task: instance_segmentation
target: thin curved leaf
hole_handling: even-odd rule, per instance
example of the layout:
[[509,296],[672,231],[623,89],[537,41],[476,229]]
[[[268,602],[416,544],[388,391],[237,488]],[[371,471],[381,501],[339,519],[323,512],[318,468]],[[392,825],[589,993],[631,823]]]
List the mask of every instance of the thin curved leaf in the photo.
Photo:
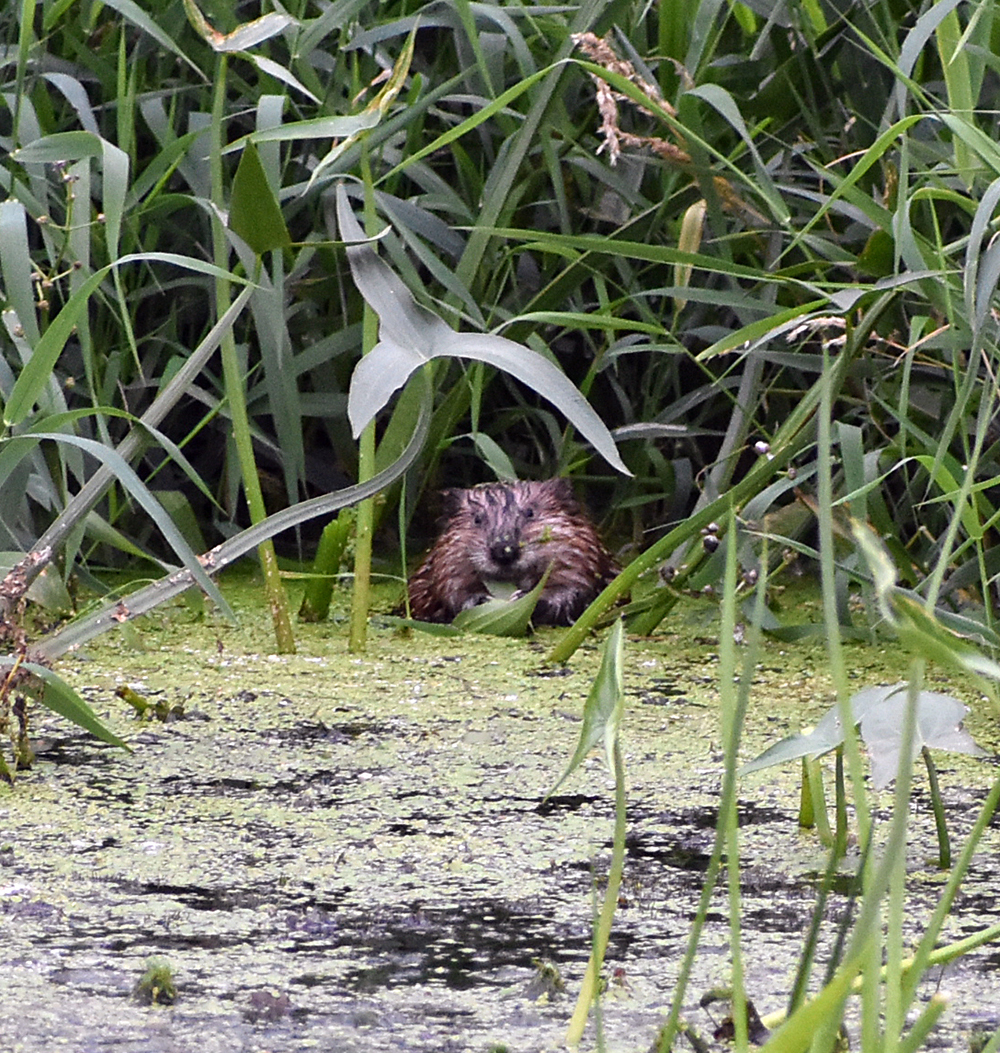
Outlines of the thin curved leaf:
[[289,26],[297,23],[291,15],[270,12],[252,21],[241,25],[218,41],[212,41],[212,46],[219,51],[243,51],[275,36]]
[[92,455],[111,470],[131,497],[140,505],[153,521],[179,558],[193,575],[195,580],[228,616],[233,617],[228,605],[215,585],[205,572],[188,543],[154,495],[118,451],[92,439],[56,432],[33,432],[29,435],[15,436],[5,441],[12,444],[25,443],[35,443],[41,440],[49,440],[77,447]]
[[111,259],[116,258],[128,187],[130,164],[128,153],[91,130],[73,130],[53,134],[39,138],[14,151],[11,155],[22,163],[54,163],[102,157],[102,196],[108,254]]
[[[392,104],[404,84],[408,74],[414,51],[416,30],[414,26],[387,79],[377,94],[365,107],[364,113],[375,116],[380,120],[387,115]],[[308,186],[312,187],[324,172],[356,141],[357,136],[352,136],[338,143],[335,143],[315,167],[310,177]]]
[[99,134],[99,127],[94,115],[90,99],[85,88],[79,79],[62,72],[52,71],[44,74],[45,79],[59,90],[74,109],[81,124],[85,130]]
[[173,253],[150,252],[127,255],[93,273],[76,290],[53,320],[35,346],[31,357],[18,376],[3,414],[3,423],[8,427],[20,423],[29,413],[49,381],[56,362],[94,291],[114,268],[126,263],[141,261],[170,263],[210,276],[246,284],[246,279],[202,260]]
[[[366,482],[306,501],[280,511],[234,536],[201,557],[200,563],[207,573],[214,574],[255,548],[264,540],[317,516],[330,513],[375,495],[400,477],[416,459],[427,438],[431,413],[431,394],[426,388],[412,437],[406,448],[397,460]],[[132,620],[185,591],[195,583],[192,572],[186,569],[174,573],[131,595],[63,628],[34,645],[38,653],[53,658],[117,625]]]
[[189,21],[201,37],[218,53],[240,51],[264,41],[284,30],[288,25],[295,24],[296,20],[288,14],[272,12],[250,22],[240,24],[234,30],[227,34],[216,29],[209,23],[193,0],[182,0]]
[[381,615],[380,620],[391,627],[408,628],[434,636],[449,638],[461,635],[461,631],[453,625],[448,623],[435,623],[422,621],[415,619],[392,615]]
[[718,84],[706,83],[688,89],[686,94],[700,98],[716,109],[742,139],[752,156],[757,177],[757,189],[767,200],[773,215],[783,224],[787,224],[790,218],[788,210],[764,162],[760,156],[755,143],[748,131],[742,115],[732,95]]
[[94,132],[79,129],[54,133],[32,141],[11,152],[11,158],[21,163],[53,163],[59,161],[75,161],[80,159],[100,156],[103,150],[101,137]]
[[284,66],[266,57],[252,53],[244,53],[243,57],[247,59],[256,66],[263,73],[298,90],[318,105],[322,105],[321,100],[307,88]]
[[165,49],[176,55],[191,67],[200,76],[201,72],[195,64],[173,40],[169,35],[164,32],[134,0],[104,0],[105,5],[117,11],[126,19],[150,36]]
[[4,410],[3,421],[7,427],[18,424],[26,417],[40,397],[50,380],[54,366],[88,302],[90,296],[103,280],[110,268],[104,268],[88,278],[70,298],[37,342],[31,357],[19,374]]
[[287,123],[273,127],[257,130],[235,141],[223,150],[222,154],[228,154],[240,149],[248,139],[257,143],[285,141],[351,137],[377,126],[381,119],[378,113],[363,112],[355,115],[322,117]]
[[13,307],[28,343],[34,345],[39,337],[39,332],[32,283],[32,264],[27,231],[27,213],[23,204],[18,200],[11,198],[0,203],[0,271],[2,275],[7,306]]
[[82,728],[108,744],[120,747],[131,752],[131,747],[104,725],[90,707],[70,686],[48,667],[36,663],[26,662],[20,667],[28,670],[44,682],[44,690],[39,701],[47,708]]

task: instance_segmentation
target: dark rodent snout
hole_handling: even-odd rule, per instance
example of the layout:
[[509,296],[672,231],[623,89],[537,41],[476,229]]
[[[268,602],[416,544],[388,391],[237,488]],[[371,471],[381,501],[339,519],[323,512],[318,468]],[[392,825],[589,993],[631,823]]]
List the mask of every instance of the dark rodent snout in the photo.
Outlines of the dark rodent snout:
[[516,562],[520,555],[520,545],[516,536],[509,534],[499,536],[492,542],[489,549],[492,560],[499,565],[510,565]]

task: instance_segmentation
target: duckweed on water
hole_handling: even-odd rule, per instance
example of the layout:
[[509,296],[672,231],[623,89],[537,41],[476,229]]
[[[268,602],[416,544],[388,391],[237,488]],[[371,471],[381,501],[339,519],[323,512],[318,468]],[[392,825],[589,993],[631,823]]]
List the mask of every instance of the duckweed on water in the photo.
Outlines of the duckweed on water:
[[[203,1050],[408,1049],[553,1049],[561,1043],[590,951],[593,905],[609,862],[614,807],[607,774],[596,754],[542,807],[578,739],[580,710],[600,660],[596,645],[580,650],[566,669],[542,663],[555,632],[530,640],[401,636],[373,625],[368,655],[351,656],[337,624],[300,625],[298,656],[269,655],[270,625],[251,592],[228,586],[241,626],[177,609],[152,615],[136,628],[140,651],[111,635],[60,663],[59,670],[136,752],[109,749],[46,715],[36,728],[39,762],[0,797],[0,905],[5,921],[0,1028],[20,1035],[19,1053],[40,1053],[59,1045],[104,1052],[140,1041],[155,1049],[165,1018],[128,997],[150,957],[164,957],[185,980],[183,998],[168,1010],[174,1025],[196,1030]],[[695,612],[676,616],[672,633],[626,646],[624,745],[629,807],[626,868],[604,970],[622,978],[602,1008],[607,1049],[647,1050],[663,1022],[713,838],[721,764],[717,708],[717,642]],[[772,770],[743,779],[739,802],[747,991],[763,1016],[784,1006],[825,864],[825,851],[796,825],[797,773]],[[833,700],[819,647],[766,645],[758,668],[743,754],[748,760],[776,739],[815,721]],[[989,1029],[997,972],[982,950],[933,975],[955,995],[937,1037],[957,1045],[965,1031]],[[933,825],[926,807],[916,808],[910,829],[908,925],[916,937],[938,894]],[[967,832],[989,781],[988,765],[947,754],[939,775],[956,841]],[[972,869],[947,926],[950,939],[1000,918],[989,855],[997,850],[995,835]],[[698,994],[728,983],[728,926],[714,907],[690,987],[689,1023],[711,1033]],[[895,682],[904,670],[896,654],[859,646],[849,651],[858,685]],[[183,720],[139,723],[114,692],[124,684],[155,703],[184,706]],[[967,724],[980,743],[996,748],[996,727],[960,684],[940,684],[974,707]],[[562,976],[570,996],[537,998],[538,960]],[[287,1001],[286,1012],[261,1011],[263,995]],[[847,903],[835,890],[827,910],[835,920]]]

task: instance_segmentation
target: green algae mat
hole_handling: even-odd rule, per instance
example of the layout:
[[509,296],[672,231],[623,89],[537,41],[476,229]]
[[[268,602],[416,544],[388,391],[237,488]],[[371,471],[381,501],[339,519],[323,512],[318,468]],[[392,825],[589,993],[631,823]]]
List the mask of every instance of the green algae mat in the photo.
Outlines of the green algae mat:
[[[592,925],[611,854],[614,788],[598,753],[545,801],[576,745],[582,706],[601,658],[597,638],[561,669],[543,662],[556,630],[529,640],[405,636],[373,620],[368,654],[348,655],[342,625],[298,626],[298,656],[271,655],[266,613],[236,598],[240,626],[174,606],[67,657],[56,668],[135,752],[112,749],[35,709],[36,765],[0,792],[0,1047],[13,1053],[127,1051],[536,1051],[561,1049],[590,949]],[[624,746],[630,816],[625,875],[605,967],[602,1040],[609,1051],[649,1050],[665,1020],[712,845],[722,762],[718,724],[717,641],[700,613],[675,618],[674,632],[626,645]],[[743,930],[747,991],[762,1015],[784,1007],[827,857],[815,836],[797,828],[797,771],[771,768],[740,781]],[[746,728],[745,759],[818,717],[833,701],[821,646],[765,643]],[[968,1048],[969,1037],[996,1027],[1000,998],[1000,951],[992,944],[928,975],[923,998],[946,989],[953,999],[933,1039],[945,1048]],[[918,937],[942,884],[926,788],[918,772],[910,834],[908,923]],[[715,1049],[713,1009],[698,1006],[700,996],[728,980],[727,891],[720,884],[695,964],[685,1016]],[[993,762],[942,754],[939,772],[952,836],[959,844],[994,778]],[[1000,840],[994,827],[957,900],[945,936],[955,939],[1000,920],[993,869]],[[904,671],[891,651],[849,646],[858,685],[895,682]],[[996,749],[994,719],[972,695],[967,725],[981,744]],[[118,694],[124,687],[161,706],[168,720],[138,720]],[[848,901],[839,888],[827,905],[832,940]],[[164,970],[162,983],[139,985],[151,959]],[[592,1022],[582,1048],[596,1046]]]

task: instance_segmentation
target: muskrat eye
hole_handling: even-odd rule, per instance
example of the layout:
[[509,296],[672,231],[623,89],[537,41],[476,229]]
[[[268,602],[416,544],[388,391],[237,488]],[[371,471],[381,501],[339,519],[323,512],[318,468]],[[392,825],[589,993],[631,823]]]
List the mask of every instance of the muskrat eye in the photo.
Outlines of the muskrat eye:
[[527,507],[524,511],[525,518],[533,518],[535,513],[533,507]]
[[482,514],[476,513],[473,517],[473,521],[477,526],[481,526],[484,522],[484,518]]

